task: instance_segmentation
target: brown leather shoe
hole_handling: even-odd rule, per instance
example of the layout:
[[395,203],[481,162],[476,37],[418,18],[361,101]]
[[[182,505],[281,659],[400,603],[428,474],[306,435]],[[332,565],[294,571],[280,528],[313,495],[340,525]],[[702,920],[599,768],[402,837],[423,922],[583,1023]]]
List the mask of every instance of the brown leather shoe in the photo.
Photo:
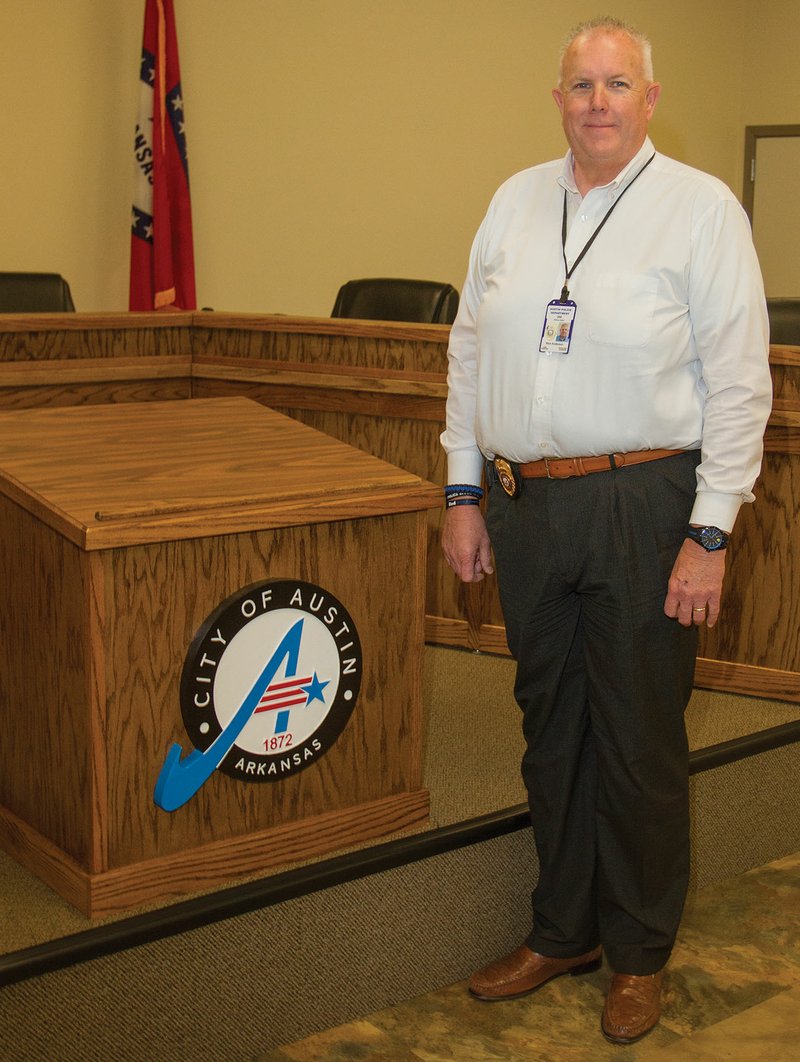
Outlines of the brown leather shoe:
[[638,1041],[653,1029],[658,1023],[661,1011],[660,1002],[663,971],[650,975],[628,975],[615,973],[612,978],[601,1021],[602,1032],[609,1041],[618,1044],[628,1044]]
[[471,994],[477,998],[486,1001],[507,1000],[523,996],[537,989],[553,978],[566,973],[573,976],[598,970],[602,962],[600,946],[577,957],[559,958],[544,956],[534,952],[526,945],[522,945],[510,954],[489,964],[475,973],[470,979],[468,987]]

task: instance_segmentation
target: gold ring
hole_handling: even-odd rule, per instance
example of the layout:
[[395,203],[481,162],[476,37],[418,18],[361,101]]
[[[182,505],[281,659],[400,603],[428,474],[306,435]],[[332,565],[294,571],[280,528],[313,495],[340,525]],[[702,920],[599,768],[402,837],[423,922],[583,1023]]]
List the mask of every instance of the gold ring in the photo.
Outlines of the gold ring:
[[693,611],[697,611],[699,612],[706,611],[706,607],[704,606],[700,606],[702,607],[695,607],[694,606]]

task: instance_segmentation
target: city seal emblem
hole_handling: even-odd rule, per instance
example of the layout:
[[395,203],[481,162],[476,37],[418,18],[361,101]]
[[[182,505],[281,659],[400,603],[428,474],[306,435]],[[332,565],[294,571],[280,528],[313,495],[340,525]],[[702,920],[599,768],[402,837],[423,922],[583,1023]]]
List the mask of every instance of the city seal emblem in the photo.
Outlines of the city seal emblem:
[[355,623],[344,605],[323,587],[297,580],[272,580],[246,587],[222,602],[202,624],[186,655],[180,682],[180,706],[186,732],[194,747],[183,759],[181,745],[171,746],[155,786],[154,801],[165,812],[184,806],[216,770],[240,781],[260,783],[277,782],[310,766],[332,747],[349,721],[359,693],[362,672],[361,645]]

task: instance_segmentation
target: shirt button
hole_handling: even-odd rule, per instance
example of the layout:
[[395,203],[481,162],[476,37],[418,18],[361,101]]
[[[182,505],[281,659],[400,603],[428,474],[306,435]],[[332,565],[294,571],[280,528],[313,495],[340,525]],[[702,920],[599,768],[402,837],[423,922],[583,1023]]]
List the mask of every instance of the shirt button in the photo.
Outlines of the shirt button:
[[586,214],[582,214],[580,218],[580,219],[582,222],[586,222],[587,220],[587,216]]
[[547,445],[545,442],[541,442],[538,444],[539,450],[543,450],[547,449]]
[[537,402],[540,406],[544,404],[545,400],[544,396],[540,395],[535,398]]

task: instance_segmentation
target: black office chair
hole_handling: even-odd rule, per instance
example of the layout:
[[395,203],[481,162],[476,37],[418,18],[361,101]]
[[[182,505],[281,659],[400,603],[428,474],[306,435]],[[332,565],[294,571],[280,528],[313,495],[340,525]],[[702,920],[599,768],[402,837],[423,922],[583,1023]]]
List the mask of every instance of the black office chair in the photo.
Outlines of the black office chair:
[[74,312],[75,308],[68,283],[59,273],[0,272],[0,313],[46,312]]
[[788,298],[768,298],[767,303],[770,331],[770,342],[775,344],[800,345],[800,298]]
[[393,321],[451,324],[455,318],[458,307],[459,297],[458,291],[450,284],[423,280],[388,278],[366,278],[347,282],[340,288],[332,312],[332,317]]

